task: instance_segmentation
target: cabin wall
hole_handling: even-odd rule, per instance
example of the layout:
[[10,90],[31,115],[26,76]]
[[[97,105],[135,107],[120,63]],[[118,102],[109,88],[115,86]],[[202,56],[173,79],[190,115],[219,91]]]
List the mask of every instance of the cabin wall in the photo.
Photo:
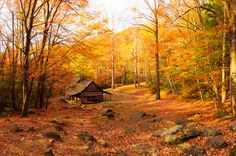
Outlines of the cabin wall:
[[101,92],[83,92],[80,97],[82,103],[96,103],[103,102],[103,93]]

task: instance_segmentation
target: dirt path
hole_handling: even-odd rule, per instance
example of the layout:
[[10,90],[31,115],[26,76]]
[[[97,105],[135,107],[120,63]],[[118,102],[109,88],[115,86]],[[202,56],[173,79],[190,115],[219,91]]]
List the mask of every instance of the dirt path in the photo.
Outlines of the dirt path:
[[[206,155],[228,155],[229,151],[232,147],[235,140],[236,135],[228,130],[227,126],[233,122],[229,120],[218,121],[213,119],[213,110],[211,102],[201,102],[192,100],[186,101],[182,101],[172,95],[163,95],[163,99],[159,101],[155,101],[153,96],[148,93],[145,87],[141,87],[136,89],[132,86],[126,86],[115,89],[112,93],[112,101],[108,101],[100,104],[93,104],[81,109],[69,106],[58,99],[52,99],[48,111],[32,110],[36,113],[27,118],[19,118],[17,114],[5,114],[0,120],[0,151],[1,155],[42,155],[47,148],[52,148],[55,155],[82,155],[83,152],[97,152],[105,156],[116,155],[117,151],[122,150],[130,156],[134,156],[143,150],[146,150],[144,155],[155,155],[166,156],[178,155],[176,146],[167,145],[161,138],[153,137],[154,132],[160,128],[173,126],[176,119],[192,119],[204,125],[200,126],[209,126],[217,129],[223,132],[224,139],[228,141],[229,146],[222,149],[212,149],[204,144],[208,138],[204,137],[200,137],[187,141],[190,143],[199,146],[204,146],[207,152]],[[55,124],[51,121],[57,121],[67,123],[63,130],[58,132],[62,138],[60,141],[54,141],[45,137],[41,134],[48,131],[55,131]],[[103,147],[99,142],[81,142],[76,136],[82,131],[86,131],[94,136],[98,140],[103,139],[108,143],[108,147]],[[112,109],[115,113],[114,121],[100,116],[101,112],[108,108]],[[151,116],[145,118],[133,117],[135,112],[145,112]],[[24,131],[15,133],[10,132],[12,125],[17,125]],[[27,131],[31,127],[35,129],[31,131]]]

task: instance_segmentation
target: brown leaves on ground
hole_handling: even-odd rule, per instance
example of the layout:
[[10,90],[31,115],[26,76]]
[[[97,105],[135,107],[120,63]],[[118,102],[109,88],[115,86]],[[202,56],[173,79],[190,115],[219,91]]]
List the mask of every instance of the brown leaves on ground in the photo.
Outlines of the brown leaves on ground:
[[[48,110],[32,110],[36,113],[32,113],[29,118],[20,118],[18,114],[8,114],[0,118],[0,151],[1,155],[43,155],[47,149],[52,149],[55,155],[80,155],[85,152],[96,152],[102,155],[116,155],[117,151],[123,151],[129,155],[134,156],[141,152],[143,147],[147,149],[147,155],[151,155],[150,153],[162,156],[169,155],[177,155],[177,147],[168,145],[161,139],[153,136],[154,132],[161,128],[167,128],[173,126],[176,119],[190,119],[201,123],[199,127],[207,126],[219,130],[223,133],[223,137],[229,144],[226,148],[216,149],[209,147],[206,143],[209,138],[202,136],[188,140],[188,143],[198,146],[204,146],[208,155],[228,155],[229,151],[232,147],[235,141],[236,133],[231,132],[227,127],[234,122],[228,119],[222,120],[218,120],[214,119],[213,105],[211,102],[187,101],[182,101],[172,95],[163,95],[163,99],[159,101],[155,101],[153,97],[148,93],[144,87],[136,89],[132,86],[123,86],[112,91],[112,101],[104,102],[105,103],[88,105],[84,108],[80,109],[69,106],[57,98],[50,100],[50,106]],[[78,139],[78,135],[81,131],[92,135],[96,141],[90,141]],[[107,108],[114,110],[115,114],[114,119],[106,118],[100,114]],[[48,138],[44,136],[45,132],[54,132],[60,135],[60,139]],[[138,112],[145,112],[148,114],[137,117],[131,117]],[[15,126],[19,127],[20,131],[14,131]]]

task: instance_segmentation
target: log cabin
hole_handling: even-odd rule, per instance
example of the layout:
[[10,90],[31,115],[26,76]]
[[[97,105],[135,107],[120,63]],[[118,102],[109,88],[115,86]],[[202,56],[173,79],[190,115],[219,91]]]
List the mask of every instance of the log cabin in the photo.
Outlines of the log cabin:
[[85,80],[77,79],[69,86],[68,87],[65,91],[63,91],[65,101],[66,99],[70,99],[72,100],[78,98],[79,98],[81,103],[84,104],[88,104],[104,102],[102,101],[106,100],[106,95],[109,95],[111,100],[111,93],[105,91],[94,82],[89,80]]

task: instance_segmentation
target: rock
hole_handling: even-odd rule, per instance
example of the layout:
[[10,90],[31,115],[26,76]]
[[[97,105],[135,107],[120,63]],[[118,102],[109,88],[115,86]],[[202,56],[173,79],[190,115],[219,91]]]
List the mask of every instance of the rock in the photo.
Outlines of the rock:
[[104,147],[108,147],[108,144],[105,140],[101,139],[97,141],[99,142],[97,143],[99,143]]
[[181,132],[181,138],[183,138],[185,140],[197,137],[201,134],[201,131],[198,130],[194,128],[184,128]]
[[215,115],[215,118],[222,118],[227,115],[229,115],[229,113],[228,112],[224,110],[222,110],[218,111]]
[[24,131],[18,126],[16,125],[11,125],[10,128],[10,132],[15,133]]
[[59,126],[64,126],[62,127],[67,126],[68,126],[68,123],[66,122],[62,122],[54,120],[52,120],[51,123],[52,123]]
[[185,154],[192,156],[203,156],[206,152],[206,151],[203,147],[199,147],[192,145],[191,146],[184,149],[183,149],[182,153]]
[[60,140],[61,138],[60,134],[56,132],[52,131],[47,131],[49,132],[44,132],[43,135],[44,137],[51,138],[56,140]]
[[150,119],[148,122],[153,123],[157,121],[157,119],[155,118]]
[[117,156],[128,156],[124,151],[120,150],[119,149],[116,153]]
[[236,132],[236,124],[232,124],[229,126],[229,130],[234,131],[232,132]]
[[64,131],[63,127],[58,125],[55,125],[54,127],[56,131]]
[[228,144],[225,140],[222,140],[224,139],[220,136],[216,136],[211,139],[207,141],[207,144],[211,145],[212,148],[223,148],[229,145]]
[[182,151],[192,146],[190,145],[192,144],[187,143],[183,143],[181,144],[180,144],[176,147],[178,147],[178,151],[179,149],[181,153],[184,152]]
[[166,128],[160,128],[160,129],[155,132],[154,131],[154,136],[159,137],[163,136],[164,132],[168,129]]
[[109,109],[105,109],[105,110],[101,112],[101,116],[106,117],[109,119],[114,119],[115,115],[115,113],[112,109],[108,108]]
[[34,127],[28,127],[26,131],[27,132],[31,132],[35,130]]
[[146,147],[143,145],[132,145],[131,150],[137,154],[140,155],[146,155],[148,153]]
[[138,119],[143,118],[148,115],[147,114],[146,112],[137,112],[135,113],[134,113],[130,115],[130,119]]
[[153,156],[157,156],[159,151],[160,150],[156,147],[154,146],[149,148],[149,153]]
[[88,152],[90,153],[84,153],[80,156],[102,156],[98,153]]
[[219,131],[209,127],[205,127],[201,132],[203,136],[215,136],[223,134]]
[[232,149],[230,151],[229,156],[236,156],[236,145],[234,145]]
[[87,132],[81,132],[77,135],[78,139],[79,139],[83,141],[96,141],[96,139],[91,135]]
[[44,156],[54,156],[52,149],[47,149],[49,150],[45,151]]
[[182,138],[179,136],[172,134],[167,134],[169,135],[165,135],[163,138],[166,143],[171,145],[175,145],[183,143],[183,138]]
[[191,120],[181,119],[177,119],[175,122],[176,125],[184,125],[184,126],[191,122],[194,122]]
[[180,131],[181,129],[182,131],[183,125],[176,125],[168,129],[162,133],[162,136],[167,135],[174,134]]

